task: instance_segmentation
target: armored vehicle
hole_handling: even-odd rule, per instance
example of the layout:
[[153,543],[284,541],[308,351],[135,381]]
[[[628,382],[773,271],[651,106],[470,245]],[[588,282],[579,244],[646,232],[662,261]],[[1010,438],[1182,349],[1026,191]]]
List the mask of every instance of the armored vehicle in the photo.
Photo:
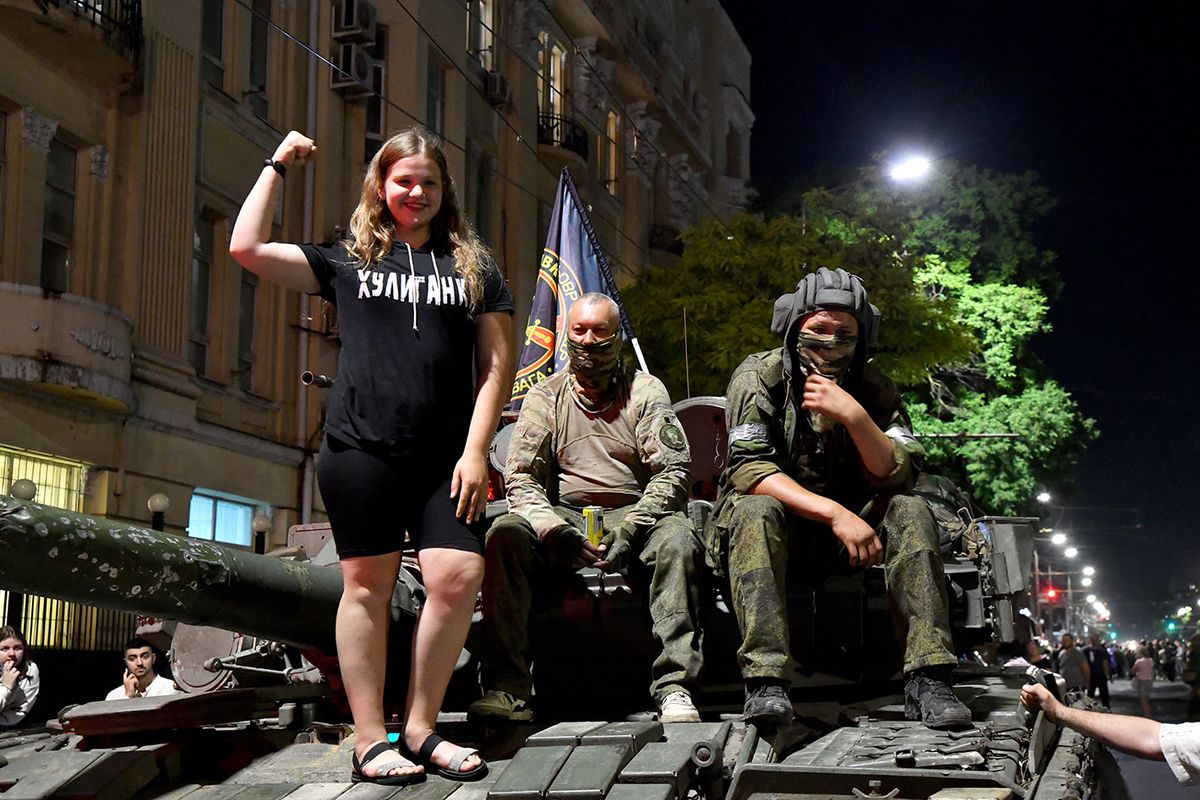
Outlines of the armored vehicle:
[[[934,487],[928,492],[947,520],[944,553],[956,642],[963,659],[955,690],[973,712],[971,728],[943,733],[906,721],[881,573],[817,581],[803,575],[790,599],[798,662],[805,665],[793,688],[796,723],[764,732],[740,720],[741,686],[733,661],[737,630],[720,585],[709,586],[705,684],[697,699],[704,722],[663,724],[645,709],[650,642],[640,590],[613,576],[584,571],[553,611],[534,624],[535,723],[484,726],[461,713],[477,689],[469,639],[439,725],[457,740],[478,745],[493,768],[482,783],[458,785],[437,777],[399,790],[348,783],[353,733],[341,702],[331,632],[342,579],[330,550],[308,554],[299,546],[276,555],[259,555],[0,496],[0,588],[33,592],[180,621],[172,654],[182,695],[88,704],[65,709],[46,729],[0,735],[0,791],[6,799],[44,797],[295,798],[418,796],[423,800],[653,800],[842,797],[939,798],[1061,798],[1090,796],[1101,788],[1120,798],[1124,787],[1102,748],[1040,717],[1028,719],[1017,705],[1021,685],[1035,679],[1060,692],[1056,676],[1039,670],[993,666],[990,654],[1026,637],[1034,519],[960,517],[952,494]],[[712,456],[694,459],[692,518],[702,525],[725,439],[720,398],[697,398],[678,407],[693,453]],[[411,628],[422,597],[419,570],[407,558],[394,594],[389,696],[405,683]]]

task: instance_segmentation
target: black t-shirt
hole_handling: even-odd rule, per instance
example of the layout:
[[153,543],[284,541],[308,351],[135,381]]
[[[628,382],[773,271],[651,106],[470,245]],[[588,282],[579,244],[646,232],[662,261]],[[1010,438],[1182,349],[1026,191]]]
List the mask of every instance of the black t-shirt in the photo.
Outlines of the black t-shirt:
[[1090,669],[1092,682],[1099,682],[1104,675],[1105,663],[1109,663],[1109,655],[1105,647],[1099,646],[1088,646],[1084,650]]
[[[342,347],[337,375],[326,412],[325,431],[363,449],[390,455],[442,455],[452,460],[460,454],[468,431],[475,393],[474,370],[476,323],[469,317],[463,281],[454,274],[454,257],[414,248],[398,243],[374,268],[363,268],[351,259],[343,242],[318,245],[300,245],[321,287],[320,296],[337,306]],[[507,285],[493,263],[488,265],[480,313],[515,311]]]

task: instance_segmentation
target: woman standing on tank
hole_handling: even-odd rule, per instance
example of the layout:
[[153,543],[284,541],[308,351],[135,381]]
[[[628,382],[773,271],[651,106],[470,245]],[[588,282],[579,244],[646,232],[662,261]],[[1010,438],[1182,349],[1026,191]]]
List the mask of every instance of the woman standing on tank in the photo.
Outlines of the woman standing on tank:
[[[488,769],[477,752],[442,740],[433,730],[453,668],[465,639],[483,571],[481,523],[487,495],[486,452],[511,386],[511,296],[488,251],[462,217],[442,149],[429,132],[413,127],[390,138],[370,162],[346,240],[328,245],[299,245],[270,241],[272,211],[287,168],[305,163],[317,151],[313,141],[293,130],[278,147],[242,206],[231,237],[230,254],[250,271],[292,289],[321,296],[337,306],[342,347],[337,376],[326,411],[325,440],[318,458],[318,480],[341,561],[345,584],[335,628],[341,672],[356,728],[352,780],[396,784],[419,781],[426,770],[460,781],[481,778]],[[389,610],[406,530],[415,546],[427,596],[415,628],[402,748],[412,762],[388,745],[382,706]]]
[[23,722],[36,701],[40,688],[40,674],[36,664],[27,659],[27,641],[19,631],[10,626],[1,626],[0,631],[0,728],[17,726]]

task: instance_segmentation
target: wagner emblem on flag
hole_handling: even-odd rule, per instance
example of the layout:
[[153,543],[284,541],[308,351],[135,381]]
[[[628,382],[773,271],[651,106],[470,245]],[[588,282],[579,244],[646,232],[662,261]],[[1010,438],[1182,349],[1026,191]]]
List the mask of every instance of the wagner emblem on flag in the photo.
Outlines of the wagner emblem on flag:
[[517,411],[527,393],[541,381],[566,368],[568,361],[566,346],[566,320],[571,305],[586,292],[600,292],[612,297],[620,310],[624,334],[641,358],[614,281],[565,167],[561,174],[545,246],[540,259],[534,293],[512,390],[510,409]]

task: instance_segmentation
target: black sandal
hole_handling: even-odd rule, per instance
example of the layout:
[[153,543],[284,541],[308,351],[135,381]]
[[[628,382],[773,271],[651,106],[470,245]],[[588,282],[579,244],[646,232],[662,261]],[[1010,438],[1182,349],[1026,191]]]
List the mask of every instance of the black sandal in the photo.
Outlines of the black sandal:
[[435,763],[432,758],[433,751],[446,740],[435,733],[430,733],[414,755],[406,746],[404,750],[406,755],[418,764],[424,766],[426,771],[454,781],[467,782],[479,780],[488,774],[488,765],[482,759],[476,767],[465,771],[461,769],[462,765],[470,756],[480,754],[477,749],[460,746],[451,757],[448,767],[443,767]]
[[383,774],[369,776],[363,773],[362,766],[369,763],[387,751],[391,750],[410,762],[409,766],[418,766],[393,748],[388,741],[380,741],[368,749],[361,763],[355,751],[352,756],[351,783],[371,783],[389,786],[403,786],[424,781],[426,777],[425,773],[415,773],[389,774],[390,769],[403,768],[403,764],[393,763],[386,767]]

